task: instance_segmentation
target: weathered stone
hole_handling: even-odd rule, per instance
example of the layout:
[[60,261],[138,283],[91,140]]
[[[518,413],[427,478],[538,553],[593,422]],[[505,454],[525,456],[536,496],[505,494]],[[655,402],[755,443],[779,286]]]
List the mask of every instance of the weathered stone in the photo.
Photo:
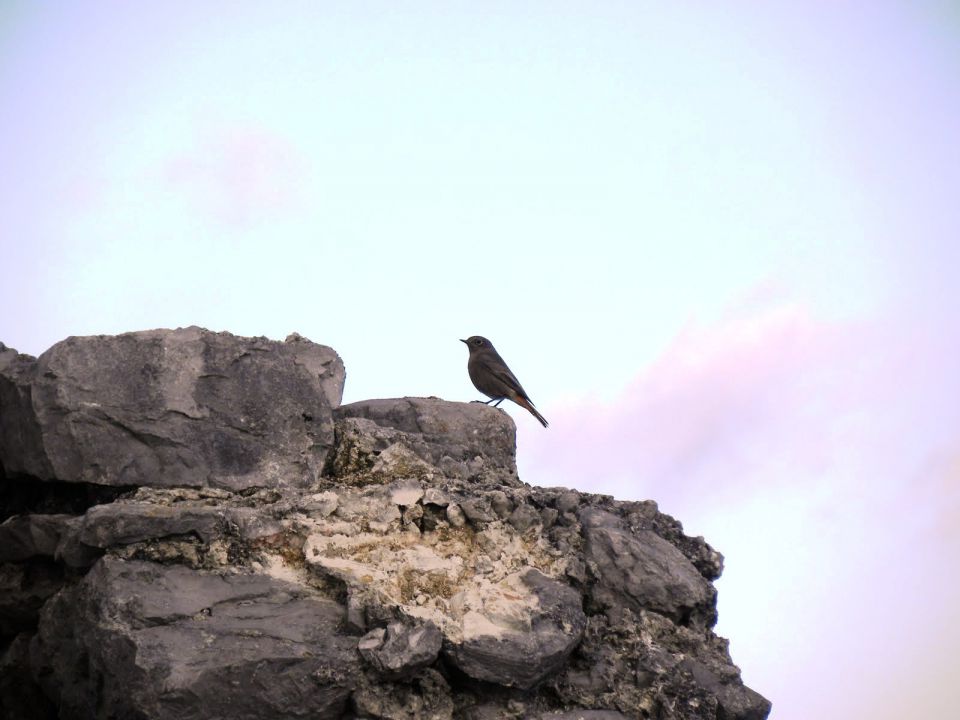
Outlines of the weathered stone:
[[126,562],[105,558],[76,586],[65,589],[45,606],[40,631],[30,651],[34,676],[60,708],[60,717],[127,717],[177,719],[221,717],[267,718],[286,717],[340,718],[359,669],[354,639],[338,635],[344,608],[328,600],[306,594],[300,587],[265,576],[214,574],[141,562]]
[[119,502],[92,507],[85,516],[78,540],[91,547],[103,548],[170,536],[192,534],[209,543],[218,533],[218,527],[228,522],[230,510],[214,507],[173,507],[140,502]]
[[74,516],[59,514],[50,515],[44,514],[31,514],[12,517],[0,524],[0,563],[21,561],[36,557],[54,557],[57,547],[69,521]]
[[584,528],[585,546],[585,557],[596,573],[599,581],[593,593],[593,599],[601,605],[610,606],[625,604],[636,609],[647,609],[662,613],[677,621],[684,622],[694,614],[699,614],[708,626],[715,622],[715,591],[683,554],[675,547],[651,531],[643,530],[632,534],[621,528],[619,519],[603,511],[591,509],[580,512],[579,517]]
[[425,669],[409,682],[399,683],[385,682],[381,681],[375,684],[365,683],[355,691],[353,698],[354,706],[358,716],[362,718],[374,718],[384,720],[452,720],[454,708],[450,687],[440,673],[432,669]]
[[524,532],[541,521],[540,515],[532,506],[525,504],[520,504],[512,513],[509,518],[509,523],[519,532]]
[[464,512],[458,503],[450,503],[446,509],[446,517],[451,527],[458,528],[463,527],[466,523],[466,517]]
[[39,612],[44,603],[62,587],[64,576],[62,568],[47,560],[26,564],[14,563],[0,564],[0,637],[14,635],[23,631],[32,630],[36,625]]
[[472,498],[461,500],[459,505],[463,513],[473,526],[480,527],[495,520],[496,516],[494,515],[488,498],[482,496],[480,497]]
[[[337,412],[335,444],[318,479],[323,433],[308,438],[284,424],[294,409],[300,423],[317,425],[317,415],[297,409],[324,391],[309,358],[297,368],[295,337],[282,344],[192,330],[70,340],[36,360],[0,347],[0,502],[0,674],[0,716],[22,717],[10,708],[37,707],[36,717],[86,718],[298,717],[495,720],[648,717],[664,720],[761,720],[770,704],[744,685],[724,640],[714,635],[715,579],[722,569],[722,556],[648,501],[618,502],[611,497],[521,484],[514,471],[514,426],[503,412],[479,405],[411,398],[357,403]],[[137,474],[152,456],[157,480],[152,487],[54,481],[54,456],[61,467]],[[216,475],[216,455],[199,431],[238,440],[240,456],[273,457],[271,467]],[[245,409],[248,399],[278,410]],[[131,360],[147,373],[128,378]],[[41,361],[57,376],[37,376]],[[197,444],[187,449],[158,437]]]
[[560,667],[579,642],[586,623],[579,594],[568,586],[544,576],[536,570],[531,569],[504,583],[504,590],[497,599],[487,597],[482,610],[467,609],[462,618],[462,638],[458,641],[448,641],[443,649],[447,658],[463,672],[475,679],[528,690]]
[[442,636],[438,628],[431,622],[410,625],[395,621],[384,628],[373,630],[362,638],[358,646],[361,656],[380,674],[390,679],[397,679],[407,676],[411,676],[423,668],[432,664],[438,657],[442,642]]
[[41,720],[58,717],[57,708],[46,698],[41,689],[34,681],[30,673],[29,650],[31,634],[21,633],[14,638],[0,656],[0,716],[7,720]]
[[492,509],[497,516],[501,519],[506,519],[512,511],[514,506],[509,497],[501,490],[494,490],[488,494],[489,501]]
[[356,402],[336,408],[335,417],[338,422],[351,418],[372,420],[379,427],[393,430],[398,433],[371,445],[371,450],[385,450],[377,445],[400,443],[421,460],[433,468],[443,463],[442,474],[464,478],[476,477],[495,478],[504,483],[516,483],[515,442],[515,425],[507,414],[479,403],[452,403],[433,398],[398,398]]
[[244,338],[194,327],[175,330],[153,330],[114,336],[72,337],[54,346],[33,362],[26,356],[11,358],[8,351],[0,362],[0,401],[3,407],[0,440],[0,461],[7,476],[24,474],[46,479],[114,485],[217,485],[234,489],[274,485],[304,486],[318,477],[333,441],[332,408],[339,403],[344,377],[343,365],[335,351],[294,336],[282,343],[261,338]]

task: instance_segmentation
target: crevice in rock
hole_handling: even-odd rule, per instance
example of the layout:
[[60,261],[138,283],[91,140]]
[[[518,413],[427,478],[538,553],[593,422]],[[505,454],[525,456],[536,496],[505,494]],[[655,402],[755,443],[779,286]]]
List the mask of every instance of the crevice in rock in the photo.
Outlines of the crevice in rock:
[[66,514],[81,515],[92,506],[114,502],[117,499],[136,490],[136,486],[108,486],[90,483],[67,482],[52,480],[43,480],[30,476],[21,475],[0,480],[0,523],[13,515],[37,513],[42,514]]

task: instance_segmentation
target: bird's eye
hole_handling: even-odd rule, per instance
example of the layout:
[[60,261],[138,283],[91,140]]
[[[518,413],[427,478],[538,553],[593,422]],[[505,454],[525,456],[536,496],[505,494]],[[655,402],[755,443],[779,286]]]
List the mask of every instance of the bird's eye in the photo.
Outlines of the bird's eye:
[[482,341],[478,339],[474,341],[475,344],[479,346],[480,345],[482,345]]

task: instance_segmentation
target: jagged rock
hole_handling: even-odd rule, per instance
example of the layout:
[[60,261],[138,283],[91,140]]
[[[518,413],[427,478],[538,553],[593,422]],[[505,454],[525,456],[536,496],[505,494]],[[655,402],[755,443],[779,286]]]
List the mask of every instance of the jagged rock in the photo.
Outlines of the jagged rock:
[[31,514],[10,517],[0,525],[0,563],[22,561],[35,557],[54,557],[62,536],[67,531],[68,523],[74,516],[62,514]]
[[515,425],[507,413],[480,403],[453,403],[433,398],[399,398],[361,401],[338,407],[334,414],[337,421],[338,445],[333,462],[336,476],[365,475],[374,477],[385,472],[383,454],[402,447],[402,462],[396,462],[389,474],[401,477],[406,473],[419,478],[434,474],[460,478],[491,478],[504,483],[516,483],[515,442]]
[[419,623],[410,625],[395,621],[384,628],[373,630],[362,638],[358,646],[361,656],[376,669],[379,674],[391,679],[395,679],[411,675],[434,662],[439,654],[442,643],[442,636],[438,628],[431,622]]
[[[0,349],[0,510],[0,716],[30,720],[49,717],[214,718],[302,717],[403,720],[618,720],[643,717],[661,720],[763,720],[771,705],[743,684],[725,641],[712,632],[722,556],[648,501],[619,502],[608,496],[524,485],[515,474],[515,427],[505,412],[482,405],[418,398],[366,401],[336,409],[343,377],[336,353],[293,336],[282,344],[193,329],[67,340],[36,359]],[[245,457],[252,462],[240,469],[226,466]]]
[[444,653],[461,671],[474,678],[510,687],[529,689],[559,668],[580,641],[586,623],[579,594],[570,587],[546,577],[537,571],[530,569],[501,583],[498,594],[488,593],[482,600],[482,608],[477,608],[469,597],[464,598],[464,607],[458,639],[450,640],[445,644]]
[[701,613],[709,626],[715,623],[715,593],[712,587],[678,549],[651,531],[643,530],[631,533],[622,528],[621,520],[610,513],[592,508],[580,512],[579,517],[584,527],[585,541],[585,557],[596,573],[600,582],[593,596],[601,605],[610,606],[625,602],[635,609],[648,608],[667,615],[675,620],[684,621],[693,613]]
[[230,717],[259,718],[294,717],[340,718],[359,669],[355,639],[338,634],[344,608],[329,600],[306,594],[297,586],[262,575],[224,575],[104,557],[78,585],[65,589],[48,603],[30,653],[36,679],[59,706],[61,718],[127,717],[176,719]]
[[359,718],[375,718],[379,720],[452,720],[454,708],[450,687],[441,674],[434,669],[425,669],[408,683],[389,683],[365,684],[358,687],[353,696],[354,707]]
[[235,489],[268,485],[307,485],[318,477],[333,439],[332,408],[339,404],[345,375],[342,362],[333,350],[294,336],[282,343],[261,338],[245,338],[193,328],[173,330],[153,330],[114,336],[72,337],[56,345],[35,360],[5,352],[0,360],[0,461],[7,476],[28,475],[43,479],[111,485],[199,486],[214,485]]

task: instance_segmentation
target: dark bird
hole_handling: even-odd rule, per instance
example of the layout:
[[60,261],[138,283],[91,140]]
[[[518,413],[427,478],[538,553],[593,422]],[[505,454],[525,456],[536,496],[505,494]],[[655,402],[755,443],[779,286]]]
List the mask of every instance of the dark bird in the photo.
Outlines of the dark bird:
[[532,413],[545,428],[549,423],[536,409],[533,403],[519,382],[488,339],[480,336],[473,336],[465,340],[461,339],[469,348],[468,373],[475,387],[490,399],[486,404],[493,402],[495,408],[505,399],[509,399]]

